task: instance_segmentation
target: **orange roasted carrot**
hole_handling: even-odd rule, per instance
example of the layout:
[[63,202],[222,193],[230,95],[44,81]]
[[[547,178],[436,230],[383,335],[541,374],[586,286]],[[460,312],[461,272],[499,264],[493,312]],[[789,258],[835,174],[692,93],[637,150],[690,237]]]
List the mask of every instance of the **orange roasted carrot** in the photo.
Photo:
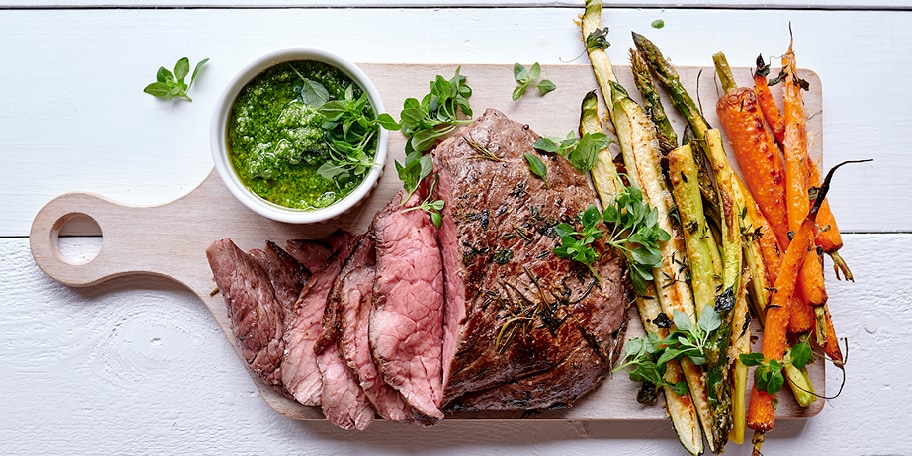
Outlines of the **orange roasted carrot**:
[[782,144],[784,137],[784,118],[770,90],[769,82],[767,77],[770,70],[770,65],[765,62],[761,53],[756,60],[757,68],[753,75],[755,90],[760,108],[771,131],[777,143]]
[[825,330],[826,344],[822,347],[825,353],[836,366],[841,367],[844,365],[845,361],[839,342],[837,338],[831,315],[827,306],[824,307],[825,315]]
[[[785,160],[785,184],[786,204],[789,229],[794,232],[802,225],[808,213],[810,202],[808,194],[811,163],[807,150],[807,140],[806,121],[801,94],[801,81],[798,76],[791,42],[788,51],[782,58],[783,70],[785,74],[783,82],[783,99],[785,126],[785,135],[783,143],[783,152]],[[821,260],[814,250],[807,252],[807,260],[799,273],[799,288],[806,301],[815,306],[823,305],[827,299]]]
[[[833,168],[828,174],[820,189],[820,194],[809,210],[804,220],[793,237],[783,257],[775,283],[775,293],[766,315],[761,350],[766,360],[782,360],[787,344],[786,331],[788,323],[788,315],[784,306],[791,295],[797,291],[797,273],[806,261],[806,251],[815,249],[814,244],[816,218],[823,198],[828,190],[834,171],[848,162],[843,162]],[[748,414],[747,425],[759,433],[754,438],[755,448],[762,442],[764,433],[773,429],[774,425],[776,396],[765,391],[760,391],[755,387],[751,396]]]
[[[776,280],[784,252],[773,233],[772,228],[761,212],[758,204],[753,198],[749,198],[750,192],[745,193],[747,201],[746,206],[750,220],[754,221],[758,226],[753,227],[757,235],[762,255],[767,266],[767,283],[774,284]],[[788,332],[797,334],[806,332],[812,329],[815,323],[815,315],[813,309],[803,301],[803,297],[798,293],[793,293],[786,305],[789,320]]]
[[[784,256],[775,281],[775,292],[771,303],[766,312],[761,350],[766,360],[782,360],[787,344],[787,330],[789,318],[787,304],[795,289],[799,270],[806,261],[806,252],[813,247],[814,237],[814,218],[810,214],[794,236]],[[748,426],[756,431],[766,432],[774,429],[775,395],[763,391],[759,391],[755,388],[751,397],[748,415]]]
[[733,152],[749,189],[771,227],[780,245],[787,246],[789,242],[788,235],[789,228],[786,204],[786,194],[784,184],[786,179],[784,166],[779,149],[764,122],[756,94],[751,88],[736,86],[730,68],[723,53],[719,52],[713,55],[714,66],[725,93],[719,99],[716,104],[716,109],[721,125],[728,137]]
[[[769,225],[775,239],[760,240],[764,242],[772,241],[777,243],[779,249],[789,246],[789,223],[786,202],[786,172],[779,148],[764,122],[754,89],[736,87],[731,70],[722,52],[713,55],[716,72],[725,92],[716,104],[716,110],[722,126],[729,138],[735,158],[738,162],[750,191]],[[795,333],[810,331],[815,321],[814,314],[803,294],[799,293],[788,301],[790,320],[789,331]],[[775,270],[781,261],[773,261],[765,256],[776,250],[768,244],[764,249],[764,255],[768,265]]]

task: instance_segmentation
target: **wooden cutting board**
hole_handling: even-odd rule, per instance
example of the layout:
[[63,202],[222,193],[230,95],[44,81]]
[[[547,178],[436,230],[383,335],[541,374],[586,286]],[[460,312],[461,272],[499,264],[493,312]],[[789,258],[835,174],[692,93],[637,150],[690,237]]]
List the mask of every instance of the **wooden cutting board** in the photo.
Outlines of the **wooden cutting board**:
[[[47,275],[70,287],[87,287],[122,276],[151,274],[171,278],[196,294],[210,310],[236,350],[222,295],[212,295],[215,285],[204,252],[210,241],[230,236],[243,250],[263,246],[267,239],[283,244],[287,238],[320,238],[339,228],[363,233],[372,217],[401,186],[391,161],[404,159],[404,137],[395,131],[390,136],[389,160],[385,173],[367,201],[335,221],[318,225],[289,225],[262,218],[235,200],[214,171],[192,192],[166,205],[150,207],[125,206],[95,194],[71,193],[53,199],[35,216],[30,235],[31,250],[38,265]],[[474,92],[470,100],[477,116],[487,108],[496,108],[541,135],[563,137],[577,129],[582,96],[597,86],[590,66],[581,64],[542,66],[542,77],[554,81],[558,90],[541,97],[532,89],[516,103],[510,98],[515,84],[512,64],[473,64],[460,66]],[[526,414],[522,412],[461,412],[452,414],[448,419],[571,419],[575,420],[666,419],[662,406],[642,406],[635,401],[637,385],[620,372],[570,408]],[[424,96],[434,75],[452,77],[456,64],[361,64],[380,92],[387,111],[398,117],[404,98]],[[681,79],[704,108],[704,116],[711,125],[719,125],[713,107],[721,91],[715,83],[712,68],[681,67]],[[800,76],[811,83],[805,97],[811,155],[819,162],[822,155],[822,118],[820,81],[815,73],[803,69]],[[101,247],[96,257],[83,264],[69,264],[59,250],[60,236],[102,236]],[[250,372],[264,400],[276,411],[294,419],[324,419],[319,408],[302,406],[274,392]],[[781,394],[777,415],[788,419],[816,415],[823,407],[822,399],[807,408],[799,408],[788,392]],[[819,391],[824,391],[825,371],[822,361],[809,366],[810,377]],[[635,89],[627,67],[616,67],[621,83],[631,91]],[[636,337],[644,332],[633,309],[628,337]],[[735,68],[736,79],[743,85],[751,84],[749,68]],[[680,135],[686,124],[667,103],[667,111]],[[90,219],[98,225],[78,223]]]

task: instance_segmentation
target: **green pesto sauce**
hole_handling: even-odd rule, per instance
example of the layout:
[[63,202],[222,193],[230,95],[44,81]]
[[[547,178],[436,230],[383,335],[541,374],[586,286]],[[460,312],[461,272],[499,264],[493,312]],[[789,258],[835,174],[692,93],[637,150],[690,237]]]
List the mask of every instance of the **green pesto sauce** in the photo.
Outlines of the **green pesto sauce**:
[[363,180],[364,174],[343,175],[332,181],[321,176],[316,172],[330,157],[323,124],[325,119],[315,107],[301,101],[300,90],[303,84],[301,76],[322,83],[329,92],[331,99],[342,99],[347,86],[352,86],[356,96],[361,95],[362,89],[337,68],[321,62],[311,61],[293,61],[278,64],[263,71],[241,90],[233,105],[228,121],[228,143],[230,160],[241,181],[256,194],[273,203],[290,208],[309,210],[324,208],[347,196]]

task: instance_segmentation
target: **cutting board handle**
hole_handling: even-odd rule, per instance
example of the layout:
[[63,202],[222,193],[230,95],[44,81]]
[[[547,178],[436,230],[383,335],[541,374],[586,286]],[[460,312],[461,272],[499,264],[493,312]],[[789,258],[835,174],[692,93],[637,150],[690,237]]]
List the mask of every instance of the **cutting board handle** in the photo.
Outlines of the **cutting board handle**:
[[[144,254],[142,244],[136,242],[128,252],[117,240],[124,237],[119,232],[120,223],[136,224],[142,222],[134,217],[141,213],[96,195],[88,193],[69,193],[55,198],[43,207],[35,217],[30,232],[30,245],[33,256],[39,267],[49,276],[66,285],[79,287],[93,285],[127,272],[136,272],[140,264],[129,264]],[[87,230],[72,232],[73,236],[101,236],[101,247],[96,256],[86,261],[73,261],[61,252],[59,240],[62,234],[72,230],[70,225],[77,225],[86,220],[92,220],[100,229],[100,233],[94,233],[91,224],[81,223],[89,227]]]

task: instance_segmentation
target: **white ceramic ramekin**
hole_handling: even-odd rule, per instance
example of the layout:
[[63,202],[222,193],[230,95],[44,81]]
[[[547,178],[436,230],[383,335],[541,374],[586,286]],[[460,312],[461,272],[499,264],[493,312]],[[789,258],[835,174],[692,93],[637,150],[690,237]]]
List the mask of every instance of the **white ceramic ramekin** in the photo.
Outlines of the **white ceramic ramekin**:
[[363,72],[357,66],[334,53],[319,49],[307,48],[289,48],[274,51],[263,55],[244,67],[230,82],[218,100],[210,129],[210,146],[216,170],[228,189],[241,203],[262,216],[281,222],[299,224],[318,223],[327,221],[339,216],[366,198],[376,185],[382,173],[387,154],[389,133],[386,129],[380,128],[375,159],[376,164],[369,172],[359,186],[344,198],[325,208],[310,210],[304,210],[284,207],[266,200],[257,195],[241,182],[230,161],[227,140],[227,125],[232,106],[240,91],[254,78],[267,68],[287,61],[310,60],[322,62],[337,67],[356,83],[365,91],[374,110],[378,114],[386,112],[377,89]]

